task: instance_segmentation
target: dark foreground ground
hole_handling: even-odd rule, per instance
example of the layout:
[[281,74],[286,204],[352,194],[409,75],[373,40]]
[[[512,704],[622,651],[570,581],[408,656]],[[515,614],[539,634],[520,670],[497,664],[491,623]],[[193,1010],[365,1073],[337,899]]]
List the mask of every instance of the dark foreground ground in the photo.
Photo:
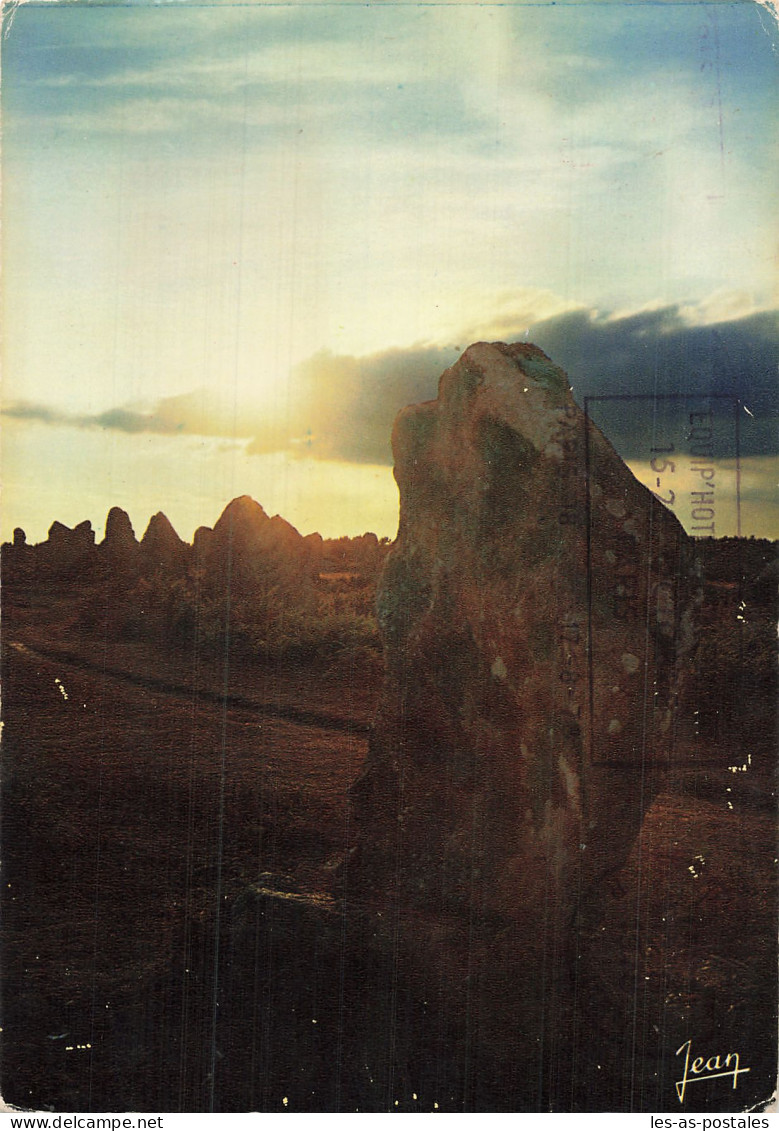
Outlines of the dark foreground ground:
[[[397,939],[414,925],[381,922],[349,904],[347,857],[353,840],[346,794],[364,760],[378,679],[343,665],[327,668],[232,667],[223,660],[169,655],[93,640],[82,650],[46,625],[42,610],[8,608],[3,633],[3,1096],[14,1105],[59,1111],[300,1111],[681,1110],[673,1089],[681,1066],[675,1050],[690,1038],[695,1056],[737,1053],[750,1075],[701,1083],[686,1110],[744,1111],[769,1099],[775,1076],[776,828],[772,768],[766,755],[720,752],[710,764],[668,776],[648,811],[634,853],[595,906],[585,906],[572,931],[570,964],[577,1008],[567,1033],[552,1034],[528,1073],[522,1043],[522,1017],[515,1018],[518,1055],[486,1049],[478,1034],[501,1003],[489,1000],[475,970],[472,1008],[449,1002],[450,973],[441,968],[436,985],[415,974]],[[433,920],[417,924],[421,950],[448,929]]]

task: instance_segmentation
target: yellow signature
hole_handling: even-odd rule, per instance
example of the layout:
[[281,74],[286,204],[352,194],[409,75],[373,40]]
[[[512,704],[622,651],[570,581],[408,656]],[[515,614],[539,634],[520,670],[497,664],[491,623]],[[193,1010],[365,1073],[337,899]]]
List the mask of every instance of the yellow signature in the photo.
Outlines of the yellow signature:
[[682,1079],[677,1081],[675,1085],[679,1102],[683,1103],[688,1084],[701,1081],[724,1077],[733,1077],[733,1090],[737,1087],[738,1076],[750,1071],[749,1067],[741,1068],[739,1053],[733,1052],[707,1057],[698,1056],[691,1060],[692,1039],[688,1039],[676,1052],[676,1057],[685,1052],[685,1059]]

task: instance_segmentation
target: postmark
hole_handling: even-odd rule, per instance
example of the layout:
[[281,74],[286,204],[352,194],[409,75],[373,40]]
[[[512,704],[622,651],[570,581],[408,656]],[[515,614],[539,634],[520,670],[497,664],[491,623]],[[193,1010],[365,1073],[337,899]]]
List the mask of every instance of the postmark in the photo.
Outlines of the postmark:
[[[619,760],[671,760],[683,749],[690,753],[691,738],[701,737],[700,710],[684,694],[690,660],[697,650],[701,609],[706,600],[708,557],[700,551],[700,540],[741,536],[741,401],[736,394],[665,393],[592,396],[585,398],[586,519],[588,552],[586,633],[588,642],[587,680],[591,719],[597,714],[596,676],[610,663],[621,681],[625,676],[612,655],[611,622],[623,627],[628,636],[624,654],[635,686],[641,680],[640,692],[632,698],[642,715],[641,738],[619,751]],[[647,507],[619,497],[600,499],[599,464],[604,458],[602,446],[593,439],[597,428],[616,437],[636,436],[636,420],[644,421],[641,443],[622,453],[635,476],[661,507]],[[592,761],[609,761],[615,758],[608,731],[594,723],[588,730]],[[595,549],[609,537],[613,544],[606,554],[607,569],[595,558]]]

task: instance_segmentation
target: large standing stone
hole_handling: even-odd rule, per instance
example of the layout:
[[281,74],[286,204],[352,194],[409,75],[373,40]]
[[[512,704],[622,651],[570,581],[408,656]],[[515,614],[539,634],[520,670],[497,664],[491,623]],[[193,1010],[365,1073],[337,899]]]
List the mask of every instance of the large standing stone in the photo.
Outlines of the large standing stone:
[[89,577],[91,568],[94,564],[94,554],[95,536],[90,522],[85,520],[72,529],[55,520],[49,528],[47,540],[35,547],[35,567],[40,577],[65,581],[78,578],[83,581]]
[[179,536],[168,519],[161,511],[152,516],[140,543],[145,571],[149,574],[160,572],[172,579],[185,573],[189,559],[189,547]]
[[111,584],[115,583],[122,587],[136,580],[140,572],[141,559],[139,545],[128,514],[117,505],[109,510],[106,521],[104,541],[98,547],[104,569],[107,573],[107,578]]
[[202,528],[196,532],[194,550],[196,563],[203,571],[203,584],[208,592],[229,593],[232,598],[265,599],[271,590],[277,591],[281,588],[294,591],[308,579],[308,553],[305,541],[296,529],[278,515],[269,517],[261,505],[247,495],[230,501],[212,530],[206,534]]
[[393,908],[397,914],[463,917],[471,930],[470,956],[477,927],[489,952],[503,931],[515,964],[503,973],[509,999],[516,968],[531,980],[552,967],[551,951],[567,948],[576,910],[583,895],[626,859],[650,798],[652,761],[670,755],[674,729],[675,657],[687,634],[689,540],[676,520],[631,474],[609,443],[574,403],[567,376],[534,346],[478,343],[441,376],[438,400],[403,410],[394,425],[393,444],[401,504],[399,535],[380,584],[379,613],[386,654],[386,682],[366,769],[353,792],[360,839],[350,872],[354,897]]

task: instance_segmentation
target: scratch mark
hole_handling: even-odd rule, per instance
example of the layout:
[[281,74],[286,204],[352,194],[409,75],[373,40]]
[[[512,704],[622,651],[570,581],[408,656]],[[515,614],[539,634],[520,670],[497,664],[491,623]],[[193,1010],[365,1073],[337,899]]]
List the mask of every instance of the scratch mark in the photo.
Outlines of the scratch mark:
[[[777,5],[776,0],[756,0],[756,2],[760,7],[764,8],[775,21],[779,24],[779,8]],[[767,34],[769,34],[768,30],[764,28]]]
[[10,0],[8,5],[4,14],[5,18],[5,25],[3,31],[3,39],[5,40],[9,38],[16,12],[23,0]]

